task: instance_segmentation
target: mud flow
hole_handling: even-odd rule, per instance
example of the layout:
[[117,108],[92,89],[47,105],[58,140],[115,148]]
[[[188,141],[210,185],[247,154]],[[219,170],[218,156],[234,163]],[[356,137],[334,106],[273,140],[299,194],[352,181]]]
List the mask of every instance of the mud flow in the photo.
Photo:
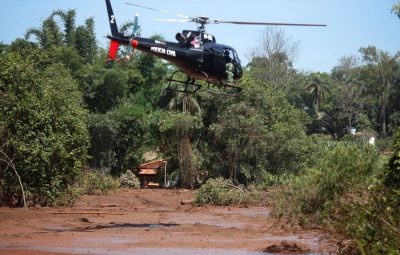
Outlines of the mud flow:
[[195,191],[181,190],[120,190],[104,196],[85,196],[79,199],[74,208],[31,208],[27,214],[23,209],[7,208],[0,208],[0,254],[34,255],[61,254],[86,254],[117,255],[146,254],[151,255],[172,254],[176,255],[207,254],[226,255],[297,254],[317,255],[322,254],[335,254],[336,248],[333,242],[322,232],[314,230],[304,230],[297,226],[270,217],[270,207],[196,207],[189,205],[181,205],[181,201],[191,200]]

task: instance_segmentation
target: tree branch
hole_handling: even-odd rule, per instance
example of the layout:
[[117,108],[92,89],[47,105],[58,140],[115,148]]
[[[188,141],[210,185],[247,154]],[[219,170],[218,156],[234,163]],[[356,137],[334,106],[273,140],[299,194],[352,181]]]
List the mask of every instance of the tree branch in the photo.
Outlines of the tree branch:
[[0,150],[0,153],[5,159],[0,158],[0,161],[5,162],[7,165],[13,169],[18,179],[22,193],[23,200],[24,204],[25,211],[27,212],[27,208],[25,194],[24,190],[20,176],[17,171],[15,166],[12,161],[4,151]]

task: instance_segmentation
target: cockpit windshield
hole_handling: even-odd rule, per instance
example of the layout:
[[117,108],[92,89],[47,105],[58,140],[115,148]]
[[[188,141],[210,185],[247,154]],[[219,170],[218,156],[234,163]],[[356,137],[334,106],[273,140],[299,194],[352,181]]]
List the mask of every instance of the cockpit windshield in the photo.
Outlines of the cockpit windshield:
[[235,50],[231,50],[233,51],[233,55],[236,62],[240,64],[240,60],[236,51]]
[[235,50],[230,48],[225,48],[224,52],[225,56],[227,62],[232,62],[240,64],[240,61],[238,56]]

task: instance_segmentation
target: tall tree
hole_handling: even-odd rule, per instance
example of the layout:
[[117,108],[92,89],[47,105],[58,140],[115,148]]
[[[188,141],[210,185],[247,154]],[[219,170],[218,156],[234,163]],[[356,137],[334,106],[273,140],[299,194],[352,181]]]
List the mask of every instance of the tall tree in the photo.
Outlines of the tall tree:
[[290,37],[288,37],[282,29],[268,27],[260,33],[260,38],[257,46],[250,54],[251,61],[249,65],[251,68],[251,72],[254,77],[259,80],[264,81],[274,88],[285,88],[288,76],[294,71],[293,64],[297,56],[299,42],[293,42]]
[[338,84],[339,93],[336,97],[336,106],[339,112],[339,118],[347,119],[348,127],[348,131],[352,127],[352,123],[353,119],[357,117],[357,115],[363,106],[363,92],[365,92],[365,87],[360,76],[360,71],[361,69],[358,58],[355,56],[345,56],[340,59],[340,66],[335,67],[332,73],[333,77]]
[[326,75],[319,73],[315,73],[310,76],[310,80],[308,85],[306,87],[313,99],[313,108],[315,116],[318,117],[320,103],[324,100],[326,95],[329,91],[328,83]]
[[[73,182],[85,165],[88,139],[86,125],[87,114],[81,105],[82,97],[74,80],[62,64],[49,64],[48,57],[42,52],[36,50],[29,52],[9,52],[0,56],[0,122],[6,136],[2,145],[2,149],[12,160],[20,175],[22,181],[37,203],[52,204]],[[16,180],[14,175],[6,175],[0,182],[0,199],[11,199],[11,204],[15,193],[14,184]],[[0,165],[1,170],[5,165]]]
[[380,133],[383,137],[387,135],[387,113],[390,97],[393,95],[395,86],[399,81],[398,79],[400,70],[400,53],[398,53],[393,56],[386,52],[379,50],[372,46],[360,49],[360,52],[366,65],[364,69],[366,76],[370,78],[369,85],[369,93],[374,93],[379,95],[378,103],[379,107],[379,113]]
[[85,22],[85,26],[78,26],[76,29],[76,48],[81,56],[84,58],[86,63],[93,63],[95,57],[97,53],[97,44],[94,26],[94,19],[92,18],[88,18]]
[[195,184],[197,169],[194,159],[194,151],[192,143],[193,138],[197,130],[201,129],[203,124],[199,115],[195,115],[193,116],[187,113],[177,112],[179,113],[169,112],[164,115],[160,122],[160,132],[164,135],[163,139],[164,145],[172,156],[178,160],[179,168],[180,186],[188,188],[194,188]]
[[203,112],[202,111],[201,107],[199,104],[196,97],[197,96],[192,93],[185,93],[175,92],[174,95],[170,101],[168,106],[170,110],[177,110],[186,113],[194,114]]
[[58,25],[52,16],[48,17],[50,18],[45,19],[43,23],[41,28],[32,28],[27,31],[25,35],[25,39],[29,39],[31,35],[34,35],[38,41],[39,45],[44,48],[47,49],[51,48],[53,46],[61,46],[63,42],[63,35]]
[[58,16],[61,18],[64,24],[64,42],[67,46],[71,47],[75,47],[76,40],[75,35],[75,20],[76,14],[75,10],[69,10],[66,12],[61,10],[57,10],[52,13],[51,17]]

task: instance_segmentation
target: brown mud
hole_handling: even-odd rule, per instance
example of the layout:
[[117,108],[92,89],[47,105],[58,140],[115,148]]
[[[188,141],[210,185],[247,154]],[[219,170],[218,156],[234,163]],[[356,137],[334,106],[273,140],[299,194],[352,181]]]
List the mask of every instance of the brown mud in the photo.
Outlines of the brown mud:
[[0,208],[0,254],[32,255],[65,254],[114,254],[118,255],[137,254],[147,254],[151,255],[166,254],[182,255],[187,254],[223,254],[244,255],[271,254],[336,254],[335,242],[320,230],[304,230],[298,226],[270,217],[270,207],[217,207],[213,206],[197,207],[190,205],[181,205],[181,201],[189,200],[194,196],[194,191],[186,190],[159,190],[119,190],[104,196],[82,196],[73,208],[62,207],[52,208],[30,208],[28,213],[19,208]]

